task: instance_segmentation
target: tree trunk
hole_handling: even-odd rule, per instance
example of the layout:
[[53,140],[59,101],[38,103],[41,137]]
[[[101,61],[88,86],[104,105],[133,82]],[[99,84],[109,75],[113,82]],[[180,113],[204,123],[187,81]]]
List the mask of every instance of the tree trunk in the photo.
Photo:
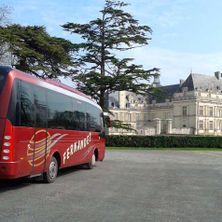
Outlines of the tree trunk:
[[99,104],[103,110],[105,107],[105,90],[101,89],[100,92]]

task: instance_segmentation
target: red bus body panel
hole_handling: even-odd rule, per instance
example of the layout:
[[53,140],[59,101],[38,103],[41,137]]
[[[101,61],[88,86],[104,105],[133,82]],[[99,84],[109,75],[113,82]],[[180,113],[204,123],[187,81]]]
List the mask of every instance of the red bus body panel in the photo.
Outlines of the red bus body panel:
[[[63,168],[76,165],[87,163],[90,161],[92,155],[96,150],[98,154],[97,158],[98,162],[104,160],[105,150],[105,139],[101,137],[98,132],[78,131],[73,130],[57,129],[39,128],[16,126],[12,126],[12,161],[6,161],[1,158],[2,154],[0,156],[0,179],[10,179],[39,174],[45,172],[49,164],[51,157],[57,152],[59,156],[59,168]],[[17,70],[12,70],[8,75],[7,80],[0,96],[0,144],[3,145],[4,132],[7,116],[7,112],[14,79],[16,78],[33,84],[47,88],[48,85],[62,88],[84,97],[88,98],[87,96],[75,89],[59,83],[54,83],[51,81],[44,81],[42,80]],[[0,153],[2,150],[2,145],[0,148]]]
[[[74,132],[70,130],[51,130],[47,131],[42,129],[38,129],[34,134],[34,128],[14,127],[13,137],[15,138],[14,143],[14,161],[9,163],[10,162],[0,162],[0,178],[2,179],[23,177],[29,175],[35,175],[44,172],[51,157],[54,153],[58,152],[61,157],[60,168],[63,168],[71,166],[78,165],[89,162],[90,159],[96,148],[99,154],[98,159],[101,162],[104,158],[105,153],[104,144],[104,138],[99,137],[98,133],[82,132]],[[35,146],[32,147],[34,137],[36,138],[35,142]],[[87,141],[87,136],[88,138],[90,134],[90,141]],[[40,143],[37,148],[37,144]]]

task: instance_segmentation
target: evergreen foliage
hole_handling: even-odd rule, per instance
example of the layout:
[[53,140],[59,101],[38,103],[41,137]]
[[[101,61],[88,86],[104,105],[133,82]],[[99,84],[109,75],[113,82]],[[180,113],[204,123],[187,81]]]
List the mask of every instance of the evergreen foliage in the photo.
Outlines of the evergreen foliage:
[[147,91],[149,87],[149,82],[151,77],[157,74],[158,69],[154,68],[149,70],[144,70],[142,66],[133,64],[133,58],[118,58],[116,55],[117,52],[124,51],[147,45],[150,39],[147,35],[152,33],[151,27],[139,24],[138,20],[134,19],[132,15],[122,10],[128,5],[122,1],[106,0],[104,8],[100,12],[100,18],[93,20],[86,24],[71,23],[67,23],[62,26],[65,30],[80,36],[84,42],[78,43],[79,53],[78,60],[79,68],[73,76],[73,80],[77,82],[78,88],[82,91],[96,99],[102,108],[106,108],[105,100],[107,95],[113,91],[118,91],[125,90],[137,93],[142,93]]
[[0,32],[1,39],[8,45],[8,49],[11,53],[13,55],[12,66],[25,72],[28,72],[42,78],[56,78],[59,76],[64,76],[69,75],[72,71],[70,67],[72,67],[74,63],[73,60],[73,54],[76,50],[75,45],[69,41],[64,39],[55,37],[51,37],[46,31],[44,27],[40,26],[23,26],[14,24],[6,27],[1,27]]

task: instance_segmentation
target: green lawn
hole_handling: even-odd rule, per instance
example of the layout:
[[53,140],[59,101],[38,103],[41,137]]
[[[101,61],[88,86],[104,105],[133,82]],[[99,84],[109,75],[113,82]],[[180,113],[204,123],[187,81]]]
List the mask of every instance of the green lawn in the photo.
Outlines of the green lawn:
[[139,147],[106,147],[107,150],[154,150],[169,151],[169,150],[176,151],[222,151],[222,149],[220,148],[189,148],[191,147],[187,148],[186,147],[180,148],[157,148],[153,147],[155,148]]

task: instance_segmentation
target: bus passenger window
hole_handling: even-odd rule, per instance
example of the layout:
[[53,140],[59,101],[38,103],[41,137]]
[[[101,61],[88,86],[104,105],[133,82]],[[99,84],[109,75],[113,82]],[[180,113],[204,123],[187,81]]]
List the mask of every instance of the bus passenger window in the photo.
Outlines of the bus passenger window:
[[47,127],[47,111],[46,100],[45,89],[37,86],[35,87],[34,88],[34,101],[36,117],[36,127]]
[[72,99],[69,97],[62,94],[50,91],[47,92],[48,108],[48,127],[51,128],[68,129],[72,129],[72,124],[71,124],[73,116],[72,107]]
[[102,128],[101,125],[101,120],[100,111],[95,107],[90,104],[87,104],[87,114],[86,112],[87,120],[87,130],[90,131],[100,132]]
[[30,85],[23,82],[21,82],[20,93],[20,105],[21,121],[20,125],[23,126],[34,126],[34,113],[33,96],[33,87]]
[[73,129],[82,131],[86,131],[86,114],[85,116],[86,108],[85,103],[81,101],[77,100],[75,100],[73,106],[73,119],[72,121]]

